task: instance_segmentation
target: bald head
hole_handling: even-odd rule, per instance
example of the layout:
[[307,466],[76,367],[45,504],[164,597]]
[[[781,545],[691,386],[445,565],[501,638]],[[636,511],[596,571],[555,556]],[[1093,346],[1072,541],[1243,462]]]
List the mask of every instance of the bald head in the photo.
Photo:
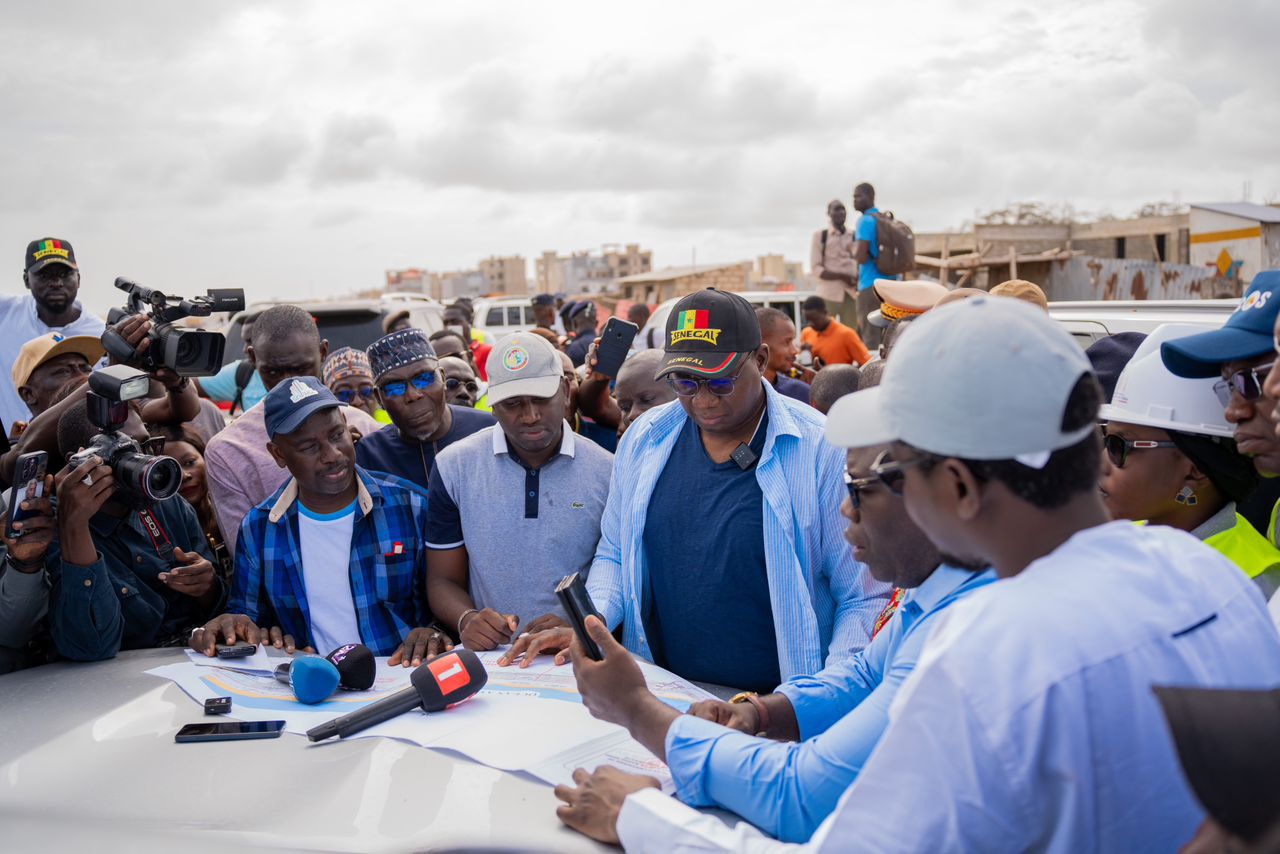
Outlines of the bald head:
[[665,353],[658,349],[646,349],[626,360],[619,371],[615,387],[615,395],[621,415],[618,433],[622,435],[635,419],[647,410],[675,400],[675,395],[666,381],[654,379]]
[[834,364],[825,367],[817,373],[811,386],[810,395],[811,404],[825,415],[839,398],[858,391],[861,369],[856,366],[848,364]]

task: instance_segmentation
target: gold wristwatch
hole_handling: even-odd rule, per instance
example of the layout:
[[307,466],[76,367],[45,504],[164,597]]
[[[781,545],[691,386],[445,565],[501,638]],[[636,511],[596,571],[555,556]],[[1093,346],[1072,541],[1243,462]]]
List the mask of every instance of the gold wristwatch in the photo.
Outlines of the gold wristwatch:
[[769,729],[770,719],[767,708],[761,700],[756,692],[740,692],[732,697],[729,701],[731,704],[748,703],[752,705],[757,712],[758,718],[757,736],[764,736]]

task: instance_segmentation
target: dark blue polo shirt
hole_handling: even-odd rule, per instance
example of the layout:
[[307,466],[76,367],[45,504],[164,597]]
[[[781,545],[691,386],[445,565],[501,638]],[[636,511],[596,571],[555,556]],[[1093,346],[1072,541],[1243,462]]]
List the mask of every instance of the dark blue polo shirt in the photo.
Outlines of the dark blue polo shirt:
[[[772,691],[781,681],[763,538],[763,498],[754,466],[744,471],[732,460],[716,465],[704,449],[696,422],[688,419],[656,484],[649,505],[642,541],[648,568],[648,592],[643,619],[655,662],[688,679],[762,692]],[[768,426],[767,414],[749,445],[758,457],[762,453]]]
[[436,454],[455,442],[497,422],[492,414],[471,408],[449,405],[453,418],[451,429],[444,437],[433,443],[422,443],[402,436],[394,423],[360,439],[356,446],[356,463],[367,470],[398,476],[427,489]]
[[778,373],[774,385],[775,390],[784,395],[807,404],[811,404],[810,391],[810,386],[802,381]]

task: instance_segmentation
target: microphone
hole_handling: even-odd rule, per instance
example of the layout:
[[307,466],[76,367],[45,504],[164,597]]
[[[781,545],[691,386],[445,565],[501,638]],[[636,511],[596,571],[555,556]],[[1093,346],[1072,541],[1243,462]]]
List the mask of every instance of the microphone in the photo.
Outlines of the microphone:
[[340,682],[340,674],[338,668],[327,659],[313,656],[306,656],[277,666],[274,673],[276,680],[291,686],[298,701],[307,704],[315,704],[321,702],[334,693]]
[[364,644],[344,644],[324,657],[337,668],[341,678],[340,687],[346,690],[360,691],[369,689],[374,684],[376,673],[376,662],[372,651]]
[[427,712],[437,712],[471,697],[487,684],[487,672],[475,653],[466,649],[457,649],[423,663],[411,675],[411,686],[356,711],[327,722],[308,731],[307,736],[311,742],[320,741],[336,736],[345,737],[355,734],[413,709],[420,708]]

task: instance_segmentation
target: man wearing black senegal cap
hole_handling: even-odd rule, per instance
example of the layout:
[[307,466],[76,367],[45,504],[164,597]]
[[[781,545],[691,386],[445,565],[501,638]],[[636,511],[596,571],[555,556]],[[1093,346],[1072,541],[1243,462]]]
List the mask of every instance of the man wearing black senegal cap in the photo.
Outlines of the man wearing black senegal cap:
[[436,354],[425,332],[411,328],[391,333],[373,342],[367,349],[378,401],[391,417],[393,423],[363,438],[356,446],[356,461],[364,468],[401,477],[426,489],[437,454],[453,443],[496,422],[491,413],[445,403],[445,379]]
[[[689,679],[765,692],[792,676],[815,672],[860,650],[869,640],[874,621],[886,603],[888,586],[875,581],[843,545],[843,521],[838,511],[845,494],[842,451],[822,440],[824,417],[811,407],[778,394],[762,377],[769,355],[752,305],[736,294],[709,289],[684,297],[673,308],[666,326],[663,357],[656,374],[676,391],[677,401],[649,410],[632,424],[620,442],[588,589],[610,630],[623,623],[623,642],[632,651]],[[508,658],[566,648],[572,630],[553,629],[516,641]],[[744,693],[738,701],[753,702],[754,694]]]

